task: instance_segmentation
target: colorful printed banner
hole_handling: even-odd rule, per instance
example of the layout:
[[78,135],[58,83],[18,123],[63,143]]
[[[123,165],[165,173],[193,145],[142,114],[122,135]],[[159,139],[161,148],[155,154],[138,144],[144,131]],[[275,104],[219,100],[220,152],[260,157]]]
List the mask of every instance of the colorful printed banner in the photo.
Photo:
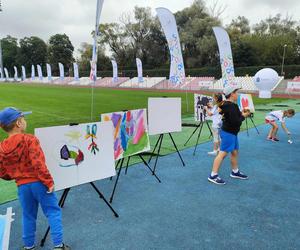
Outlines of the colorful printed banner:
[[22,81],[26,80],[26,70],[24,66],[23,65],[21,66],[22,72]]
[[77,63],[73,63],[74,77],[75,81],[79,81],[79,75],[78,64]]
[[164,8],[156,8],[156,11],[162,27],[167,40],[170,53],[171,62],[170,69],[169,81],[174,84],[180,84],[184,82],[185,80],[185,71],[180,41],[178,32],[175,18],[174,16],[168,9]]
[[35,80],[35,68],[33,64],[31,67],[31,79],[34,80]]
[[105,114],[101,114],[101,121],[112,121],[114,128],[114,156],[116,160],[150,150],[150,144],[148,131],[147,126],[147,120],[146,109],[139,109],[137,110],[132,110],[124,112],[117,112]]
[[113,69],[113,81],[115,84],[118,80],[118,69],[117,64],[115,60],[111,60],[112,65]]
[[97,0],[96,15],[95,31],[94,36],[93,51],[91,63],[91,69],[90,78],[92,81],[96,81],[97,77],[97,38],[99,34],[99,27],[100,17],[103,5],[104,0]]
[[5,77],[4,76],[1,66],[0,68],[0,78],[1,80]]
[[230,41],[228,34],[225,29],[224,29],[220,27],[213,27],[213,30],[218,44],[220,59],[222,74],[223,83],[223,87],[224,87],[228,84],[233,85],[231,86],[236,86],[239,84],[234,81],[235,74],[234,73],[234,69],[233,60]]
[[17,81],[18,79],[18,71],[16,66],[14,66],[14,80]]
[[8,71],[6,67],[4,67],[5,76],[6,80],[9,80],[9,75]]
[[64,79],[64,65],[62,63],[58,63],[59,65],[60,80],[63,81]]
[[42,69],[40,65],[37,65],[37,67],[38,77],[40,81],[43,81]]
[[136,62],[138,75],[138,83],[142,83],[144,80],[143,81],[143,76],[142,61],[138,58],[136,58]]
[[49,82],[53,81],[52,80],[51,64],[50,66],[50,64],[46,64],[47,72],[47,77]]

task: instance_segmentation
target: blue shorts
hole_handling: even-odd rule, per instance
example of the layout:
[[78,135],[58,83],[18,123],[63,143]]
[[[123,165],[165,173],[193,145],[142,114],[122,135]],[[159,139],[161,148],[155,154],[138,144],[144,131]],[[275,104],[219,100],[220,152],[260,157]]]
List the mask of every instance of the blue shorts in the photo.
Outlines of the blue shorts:
[[221,129],[220,134],[221,140],[220,151],[223,151],[228,153],[239,149],[239,146],[238,139],[237,135],[232,134],[222,130]]

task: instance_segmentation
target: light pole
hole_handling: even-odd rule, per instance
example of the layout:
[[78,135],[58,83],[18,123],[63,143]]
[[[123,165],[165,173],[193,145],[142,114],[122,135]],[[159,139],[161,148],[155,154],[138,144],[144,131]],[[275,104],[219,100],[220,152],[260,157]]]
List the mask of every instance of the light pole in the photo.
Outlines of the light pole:
[[284,44],[283,49],[283,55],[281,69],[281,76],[283,76],[283,68],[284,64],[285,52],[287,45],[288,44]]

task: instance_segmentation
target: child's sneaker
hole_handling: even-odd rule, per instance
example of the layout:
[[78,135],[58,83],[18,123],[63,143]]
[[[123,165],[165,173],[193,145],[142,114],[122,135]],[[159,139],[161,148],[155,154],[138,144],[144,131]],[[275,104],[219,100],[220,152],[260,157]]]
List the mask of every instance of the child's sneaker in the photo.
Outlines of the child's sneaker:
[[230,175],[230,177],[234,178],[241,179],[245,180],[248,179],[248,176],[239,171],[236,173],[235,173],[232,171]]
[[211,176],[211,174],[208,178],[208,181],[218,185],[222,185],[226,184],[224,180],[223,180],[217,175]]
[[275,142],[278,142],[280,140],[277,138],[267,137],[267,141],[268,140]]
[[207,155],[211,155],[215,156],[219,153],[217,152],[219,151],[215,150],[207,153],[209,154]]
[[54,247],[54,250],[71,250],[71,248],[67,245],[63,243],[61,247]]

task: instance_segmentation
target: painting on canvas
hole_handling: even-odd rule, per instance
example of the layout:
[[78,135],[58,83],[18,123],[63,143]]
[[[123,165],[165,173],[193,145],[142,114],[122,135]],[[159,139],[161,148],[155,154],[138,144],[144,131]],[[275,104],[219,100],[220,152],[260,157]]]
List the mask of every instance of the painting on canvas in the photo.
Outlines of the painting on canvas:
[[238,97],[237,103],[241,111],[244,109],[249,109],[252,114],[253,112],[254,114],[255,110],[252,97],[251,94],[239,94]]
[[55,190],[59,190],[90,182],[106,178],[115,175],[115,169],[113,153],[113,127],[111,122],[97,122],[93,123],[81,124],[73,126],[59,126],[35,129],[35,134],[38,138],[45,155],[46,160],[46,164],[50,172],[54,179],[55,185]]
[[212,105],[213,100],[211,96],[202,95],[198,94],[194,94],[194,115],[195,121],[204,122],[202,121],[209,120],[209,118],[205,109],[205,107],[211,107]]
[[116,160],[138,154],[150,150],[150,144],[147,126],[147,120],[146,109],[139,109],[135,110],[130,110],[126,111],[103,114],[101,116],[101,121],[112,121],[114,129],[114,156]]

